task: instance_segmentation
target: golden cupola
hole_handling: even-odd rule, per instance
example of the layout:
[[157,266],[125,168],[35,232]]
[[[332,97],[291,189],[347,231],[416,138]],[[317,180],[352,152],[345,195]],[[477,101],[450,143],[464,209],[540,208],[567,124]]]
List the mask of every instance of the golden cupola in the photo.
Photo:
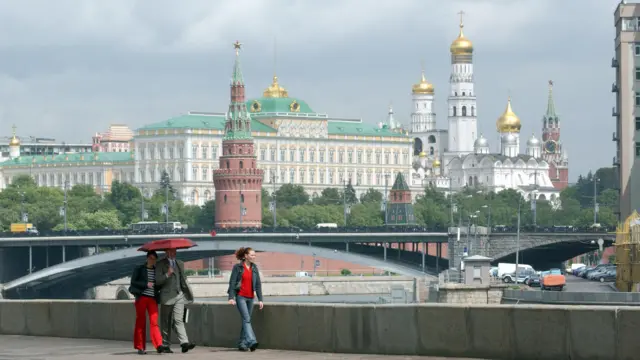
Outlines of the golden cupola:
[[434,93],[434,86],[426,80],[425,74],[423,69],[420,82],[412,86],[412,93],[415,94],[424,94],[433,95]]
[[288,91],[284,88],[279,85],[278,80],[278,76],[274,75],[272,83],[268,88],[264,90],[263,95],[263,97],[268,98],[287,98],[288,96]]
[[463,29],[464,25],[462,19],[462,12],[459,14],[461,15],[459,29],[459,34],[457,38],[453,41],[450,47],[450,51],[452,55],[472,55],[473,51],[473,44],[469,39],[464,36]]
[[440,161],[437,159],[435,159],[432,164],[432,167],[435,168],[439,168],[441,165]]
[[419,154],[420,159],[421,158],[425,158],[427,157],[427,153],[425,151],[421,151]]
[[517,115],[513,112],[511,104],[511,99],[509,97],[506,109],[496,122],[497,131],[500,133],[519,133],[521,128],[521,122]]
[[20,146],[20,140],[17,138],[16,133],[16,128],[14,124],[13,129],[13,134],[12,138],[9,143],[9,146]]

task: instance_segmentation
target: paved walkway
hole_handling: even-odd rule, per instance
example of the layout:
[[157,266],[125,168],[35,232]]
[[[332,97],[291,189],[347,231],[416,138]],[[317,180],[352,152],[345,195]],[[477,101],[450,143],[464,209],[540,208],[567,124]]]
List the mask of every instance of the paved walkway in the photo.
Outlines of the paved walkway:
[[[132,350],[132,344],[128,342],[108,341],[85,339],[72,339],[0,335],[0,360],[13,360],[18,359],[41,360],[97,360],[112,359],[116,360],[143,359]],[[198,347],[188,353],[188,357],[182,358],[192,360],[231,360],[238,359],[267,360],[271,359],[286,360],[300,359],[307,360],[321,359],[370,360],[398,360],[402,359],[439,360],[451,360],[451,358],[445,358],[410,356],[394,356],[339,354],[299,352],[259,349],[253,353],[240,352],[234,349],[212,348]],[[168,357],[183,356],[179,352],[172,354],[158,354],[154,351],[146,355],[152,357],[159,356]],[[173,347],[175,351],[179,347]]]

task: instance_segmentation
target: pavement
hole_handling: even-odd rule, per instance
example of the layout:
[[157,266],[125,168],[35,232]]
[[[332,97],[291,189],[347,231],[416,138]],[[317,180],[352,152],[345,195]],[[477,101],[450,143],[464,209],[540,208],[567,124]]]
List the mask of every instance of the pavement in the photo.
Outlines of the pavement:
[[613,290],[608,282],[601,283],[597,281],[593,281],[585,279],[567,273],[566,278],[566,286],[564,291],[571,292],[612,292]]
[[[140,359],[135,351],[131,342],[95,340],[91,339],[76,339],[41,337],[0,335],[0,360],[13,360],[17,359],[26,360],[94,360],[115,359],[119,360]],[[321,353],[302,352],[259,349],[255,353],[246,352],[240,352],[236,349],[198,347],[186,354],[190,360],[232,360],[236,359],[269,360],[291,360],[295,359],[310,360],[330,359],[361,360],[419,360],[482,360],[478,359],[446,358],[438,357],[369,355]],[[169,357],[184,356],[179,352],[168,354],[158,354],[154,351],[149,351],[152,345],[148,344],[148,356],[153,357],[158,356]],[[176,351],[178,347],[174,346],[172,350]]]

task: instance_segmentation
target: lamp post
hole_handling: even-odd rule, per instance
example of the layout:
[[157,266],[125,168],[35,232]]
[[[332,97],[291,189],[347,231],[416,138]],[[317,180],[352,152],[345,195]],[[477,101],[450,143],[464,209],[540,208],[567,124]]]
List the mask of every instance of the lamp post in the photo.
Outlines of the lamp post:
[[597,201],[597,184],[599,180],[598,178],[594,176],[593,182],[594,184],[593,193],[594,213],[594,225],[597,224],[597,215],[599,208]]
[[65,233],[66,233],[68,229],[67,214],[67,203],[68,205],[67,191],[69,183],[69,181],[65,181],[64,186],[64,200],[63,205],[64,225],[64,229]]
[[515,279],[516,285],[518,280],[519,265],[519,261],[520,239],[520,234],[521,212],[521,196],[518,200],[518,207],[517,222],[517,226],[516,247],[516,262]]
[[387,173],[384,174],[385,180],[385,190],[384,209],[384,213],[385,227],[388,223],[388,193],[387,191],[389,174]]
[[165,222],[168,223],[169,221],[169,186],[166,186],[165,189]]
[[276,171],[272,172],[271,179],[273,186],[272,198],[272,202],[271,206],[273,215],[273,228],[275,229],[277,225],[277,210],[276,189],[276,176],[275,172]]

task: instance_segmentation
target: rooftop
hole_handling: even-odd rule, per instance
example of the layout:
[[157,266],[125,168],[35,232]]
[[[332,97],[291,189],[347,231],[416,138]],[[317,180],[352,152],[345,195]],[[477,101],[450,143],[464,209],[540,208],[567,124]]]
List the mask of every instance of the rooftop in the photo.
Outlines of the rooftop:
[[62,164],[76,164],[105,163],[124,162],[133,161],[133,153],[127,152],[95,152],[91,153],[68,153],[56,155],[49,155],[45,156],[41,155],[27,156],[22,156],[2,162],[0,163],[0,167],[22,166],[35,165]]

